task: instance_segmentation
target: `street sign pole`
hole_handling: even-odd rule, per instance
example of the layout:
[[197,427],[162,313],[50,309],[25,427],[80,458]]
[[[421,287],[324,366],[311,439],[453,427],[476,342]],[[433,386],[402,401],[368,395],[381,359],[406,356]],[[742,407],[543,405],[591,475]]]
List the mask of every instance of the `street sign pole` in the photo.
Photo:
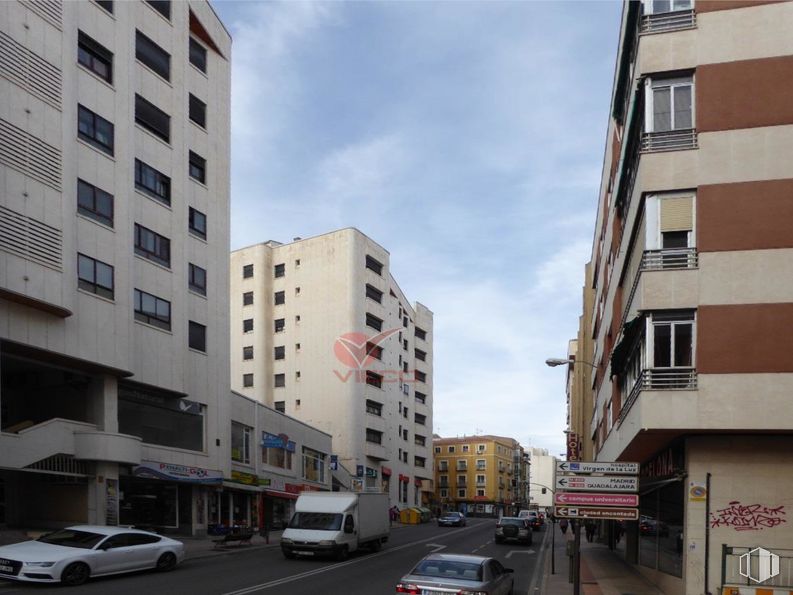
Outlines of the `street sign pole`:
[[581,522],[579,519],[575,524],[575,529],[574,533],[575,539],[574,546],[573,569],[574,574],[573,595],[580,595],[580,587],[581,583],[580,576],[581,539]]

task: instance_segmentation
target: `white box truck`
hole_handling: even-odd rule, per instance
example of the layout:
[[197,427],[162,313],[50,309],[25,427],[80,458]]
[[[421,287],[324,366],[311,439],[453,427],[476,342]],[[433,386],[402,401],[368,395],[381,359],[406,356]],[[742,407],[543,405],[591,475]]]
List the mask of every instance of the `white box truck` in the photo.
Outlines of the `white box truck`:
[[363,547],[377,552],[387,540],[390,532],[389,503],[388,495],[383,493],[321,492],[302,492],[297,499],[294,513],[287,528],[283,532],[280,544],[285,558],[293,558],[298,555],[331,555],[342,561],[351,553]]

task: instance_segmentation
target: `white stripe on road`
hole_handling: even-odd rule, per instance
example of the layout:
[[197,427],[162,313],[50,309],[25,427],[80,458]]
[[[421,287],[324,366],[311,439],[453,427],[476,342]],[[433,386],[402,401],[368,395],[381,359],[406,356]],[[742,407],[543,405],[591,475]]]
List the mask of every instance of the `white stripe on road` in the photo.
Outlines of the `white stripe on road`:
[[[411,542],[376,553],[371,554],[361,558],[333,564],[309,571],[241,589],[223,594],[224,595],[247,595],[254,592],[271,588],[313,576],[370,560],[373,558],[382,556],[437,539],[437,534],[428,538]],[[459,532],[465,531],[472,527],[464,527],[444,534],[446,535],[453,535]]]

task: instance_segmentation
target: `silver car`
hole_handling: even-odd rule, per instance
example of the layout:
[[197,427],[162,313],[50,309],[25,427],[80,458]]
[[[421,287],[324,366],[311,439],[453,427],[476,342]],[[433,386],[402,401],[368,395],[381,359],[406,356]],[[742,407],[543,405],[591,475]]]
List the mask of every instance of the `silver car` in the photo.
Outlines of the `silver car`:
[[148,569],[171,570],[184,558],[184,546],[181,542],[150,532],[121,527],[80,525],[67,528],[44,535],[37,540],[17,543],[0,547],[0,578],[20,581],[46,583],[60,582],[67,585],[80,585],[93,576],[101,576]]
[[514,569],[504,568],[500,562],[494,558],[472,555],[433,553],[425,557],[406,575],[396,584],[396,593],[404,593],[420,595],[447,595],[460,592],[493,595],[512,595],[514,586]]

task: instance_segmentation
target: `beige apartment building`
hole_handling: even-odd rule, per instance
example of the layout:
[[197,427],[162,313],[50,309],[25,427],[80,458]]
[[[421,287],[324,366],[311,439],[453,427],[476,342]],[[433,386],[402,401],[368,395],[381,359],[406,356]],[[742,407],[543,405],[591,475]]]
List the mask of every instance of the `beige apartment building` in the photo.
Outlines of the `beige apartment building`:
[[435,437],[433,443],[435,458],[435,506],[442,511],[451,510],[474,516],[488,516],[517,515],[518,511],[530,507],[530,456],[518,442],[512,438],[489,435],[478,435],[449,438]]
[[53,527],[77,523],[136,524],[171,532],[200,533],[206,531],[208,500],[229,472],[228,316],[230,37],[207,1],[15,1],[0,2],[0,346],[0,526]]
[[790,348],[793,323],[793,82],[793,2],[657,0],[624,4],[595,234],[587,283],[594,293],[584,309],[592,318],[582,321],[582,332],[595,338],[592,348],[578,344],[574,359],[590,365],[575,365],[576,373],[585,373],[594,398],[586,434],[596,459],[640,462],[640,522],[611,527],[610,543],[668,594],[720,593],[723,585],[749,584],[740,571],[740,558],[758,545],[782,557],[779,575],[763,582],[762,587],[790,587],[793,493],[793,352]]
[[401,507],[428,504],[432,491],[433,314],[420,303],[411,304],[390,272],[390,254],[357,229],[349,228],[285,244],[270,241],[231,252],[231,387],[235,391],[326,432],[333,436],[333,452],[324,463],[330,467],[342,465],[356,474],[353,489],[380,489],[390,494],[392,503]]

